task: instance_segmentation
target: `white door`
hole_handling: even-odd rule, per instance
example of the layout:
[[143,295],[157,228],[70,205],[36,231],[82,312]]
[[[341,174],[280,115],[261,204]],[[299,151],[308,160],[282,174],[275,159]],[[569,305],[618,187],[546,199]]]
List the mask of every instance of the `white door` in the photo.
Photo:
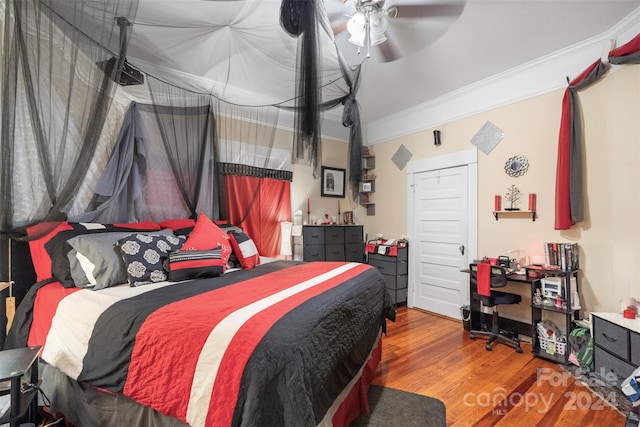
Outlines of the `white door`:
[[413,214],[412,259],[415,264],[412,269],[414,273],[414,291],[413,306],[449,317],[460,318],[460,307],[468,303],[469,286],[468,275],[461,273],[461,269],[468,268],[468,178],[468,165],[421,172],[414,174],[413,189]]

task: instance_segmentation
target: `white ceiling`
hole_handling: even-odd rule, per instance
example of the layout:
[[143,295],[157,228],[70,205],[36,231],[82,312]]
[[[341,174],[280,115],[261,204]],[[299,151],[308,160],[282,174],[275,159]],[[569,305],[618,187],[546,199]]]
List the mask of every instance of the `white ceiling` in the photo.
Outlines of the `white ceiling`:
[[[407,23],[393,22],[390,37],[402,30],[407,40],[425,46],[416,53],[388,63],[381,63],[373,57],[366,61],[358,94],[364,128],[377,134],[389,127],[388,118],[419,107],[490,78],[563,51],[587,41],[599,41],[598,53],[577,67],[578,73],[604,52],[604,42],[613,37],[612,30],[631,17],[636,28],[640,17],[640,0],[467,0],[464,10],[457,20],[447,22],[431,18]],[[188,88],[218,94],[240,104],[268,104],[278,99],[289,99],[295,88],[295,61],[296,41],[282,30],[279,24],[280,0],[205,1],[201,0],[140,0],[127,54],[129,61],[145,72],[170,81],[180,78]],[[322,131],[326,135],[345,140],[349,132],[341,126],[341,109],[326,113]],[[329,70],[324,79],[338,79],[340,75],[335,54],[324,57],[323,67]],[[347,42],[344,33],[335,40],[349,62],[362,60],[354,57],[355,47]],[[574,71],[565,67],[553,74],[560,82]],[[410,2],[422,3],[435,0],[387,0],[387,5]],[[325,0],[327,7],[343,6],[340,0]],[[519,87],[528,86],[541,78],[535,75]],[[323,43],[331,43],[331,36],[323,35]]]
[[[363,123],[369,124],[447,95],[483,80],[595,38],[606,40],[611,29],[640,7],[640,0],[467,0],[463,12],[445,33],[418,52],[396,61],[384,63],[373,57],[366,61],[362,83],[357,97],[361,105]],[[343,51],[355,52],[356,47],[348,43],[345,37],[338,36],[337,41]],[[429,38],[428,29],[415,26],[414,33],[416,38]],[[597,55],[582,66],[581,70],[597,59]],[[389,0],[387,4],[402,3],[402,0]],[[602,53],[606,46],[602,43]]]

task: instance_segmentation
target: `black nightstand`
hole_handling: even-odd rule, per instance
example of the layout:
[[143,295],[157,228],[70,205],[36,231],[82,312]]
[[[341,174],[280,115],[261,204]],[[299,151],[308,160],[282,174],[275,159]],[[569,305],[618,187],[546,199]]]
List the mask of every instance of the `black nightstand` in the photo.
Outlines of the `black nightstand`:
[[[40,346],[29,347],[0,351],[0,382],[10,381],[10,388],[6,389],[0,390],[0,395],[5,395],[10,394],[10,408],[0,419],[0,424],[4,424],[9,423],[11,427],[18,427],[24,415],[28,412],[28,422],[37,423],[37,387],[39,387],[38,367],[37,360]],[[22,377],[30,370],[30,384],[25,385],[24,390],[22,388]]]

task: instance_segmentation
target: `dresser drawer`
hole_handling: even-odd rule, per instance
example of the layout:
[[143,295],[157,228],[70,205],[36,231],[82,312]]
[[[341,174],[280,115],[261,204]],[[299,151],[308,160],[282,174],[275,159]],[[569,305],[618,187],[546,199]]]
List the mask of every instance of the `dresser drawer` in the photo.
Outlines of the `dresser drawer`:
[[389,257],[379,258],[379,255],[369,254],[369,264],[373,266],[377,269],[383,274],[394,275],[398,274],[396,269],[397,264],[394,259]]
[[392,289],[402,289],[407,288],[407,284],[408,282],[406,274],[401,276],[382,274],[385,281],[387,288]]
[[628,360],[628,351],[629,345],[628,334],[628,330],[620,326],[595,316],[594,317],[594,325],[593,329],[594,335],[594,343],[605,349],[611,353],[616,355],[623,359]]
[[347,261],[359,262],[363,262],[364,251],[362,243],[347,243],[345,246],[346,250],[345,257]]
[[345,243],[359,243],[363,242],[363,226],[345,226],[344,229],[345,237],[344,235]]
[[325,247],[325,261],[340,261],[345,260],[345,249],[343,244],[327,244]]
[[616,386],[619,388],[622,382],[634,371],[635,367],[610,354],[606,351],[596,345],[594,348],[594,358],[595,372],[600,375],[604,375],[603,379],[608,382],[616,382]]
[[630,333],[630,341],[631,363],[635,366],[640,366],[640,334],[632,331]]
[[392,298],[394,304],[399,305],[397,304],[405,303],[407,300],[408,290],[407,288],[394,290],[395,289],[389,289],[390,288],[387,289]]
[[400,247],[398,248],[397,249],[397,261],[400,262],[404,261],[408,261],[408,247]]
[[308,245],[304,244],[303,247],[303,256],[305,261],[325,261],[325,249],[324,245]]
[[325,228],[324,232],[325,236],[325,244],[329,245],[330,244],[338,244],[342,245],[345,241],[344,232],[344,227],[335,226],[333,227],[330,226]]
[[308,226],[303,226],[303,245],[323,245],[325,242],[324,227]]

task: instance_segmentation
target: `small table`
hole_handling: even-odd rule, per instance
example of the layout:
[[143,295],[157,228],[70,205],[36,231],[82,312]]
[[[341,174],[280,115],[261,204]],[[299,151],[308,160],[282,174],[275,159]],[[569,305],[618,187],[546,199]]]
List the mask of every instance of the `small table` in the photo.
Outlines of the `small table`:
[[[37,398],[37,390],[39,386],[38,369],[37,359],[41,347],[38,346],[13,349],[4,351],[0,351],[0,382],[10,381],[10,389],[0,390],[0,395],[10,394],[10,409],[0,417],[0,424],[9,423],[11,427],[15,427],[19,426],[21,417],[29,410],[29,422],[36,423]],[[22,388],[22,377],[30,370],[30,383],[25,386],[24,391]]]

